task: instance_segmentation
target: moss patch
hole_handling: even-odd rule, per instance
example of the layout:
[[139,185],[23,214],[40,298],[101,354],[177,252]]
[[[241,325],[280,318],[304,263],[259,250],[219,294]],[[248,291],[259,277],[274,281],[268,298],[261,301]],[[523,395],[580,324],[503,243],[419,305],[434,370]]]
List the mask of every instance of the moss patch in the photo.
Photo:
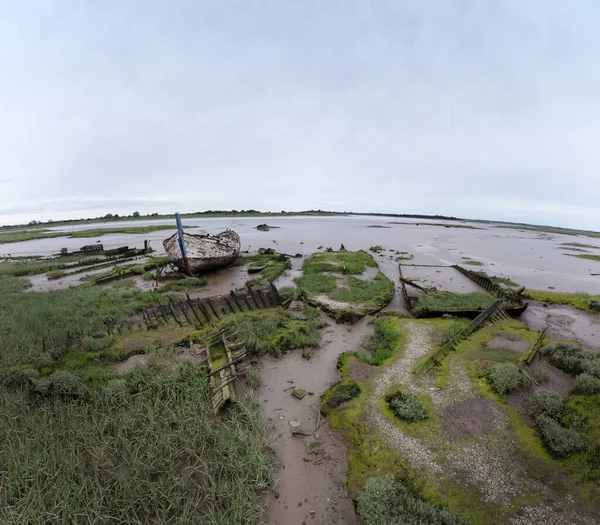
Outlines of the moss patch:
[[308,259],[304,261],[302,277],[295,279],[304,299],[311,304],[318,306],[338,320],[352,322],[365,315],[379,310],[389,302],[394,292],[394,285],[385,275],[379,272],[372,278],[360,278],[355,276],[364,274],[367,268],[377,268],[377,264],[371,255],[365,252],[351,252],[344,250],[336,252],[327,252],[315,253]]
[[594,313],[600,313],[600,295],[591,295],[584,293],[565,293],[548,291],[526,290],[525,295],[534,300],[548,303],[566,305],[570,305],[582,310]]

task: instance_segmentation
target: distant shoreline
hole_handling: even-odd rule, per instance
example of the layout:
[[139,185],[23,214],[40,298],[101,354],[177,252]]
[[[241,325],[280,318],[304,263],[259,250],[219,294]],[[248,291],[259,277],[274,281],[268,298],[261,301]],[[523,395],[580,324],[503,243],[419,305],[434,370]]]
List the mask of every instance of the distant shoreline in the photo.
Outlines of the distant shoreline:
[[[450,221],[480,223],[485,224],[497,224],[499,227],[568,235],[582,235],[592,237],[600,237],[600,232],[589,230],[576,229],[553,226],[479,219],[473,219],[442,215],[404,214],[368,212],[346,212],[317,210],[269,212],[263,212],[256,210],[210,210],[202,212],[181,213],[181,218],[216,218],[275,217],[302,216],[315,217],[342,216],[363,216]],[[37,230],[60,226],[73,226],[91,224],[100,224],[110,222],[118,222],[164,220],[173,219],[174,214],[155,214],[122,216],[109,214],[102,217],[42,222],[33,221],[28,224],[0,226],[0,234],[22,230]]]

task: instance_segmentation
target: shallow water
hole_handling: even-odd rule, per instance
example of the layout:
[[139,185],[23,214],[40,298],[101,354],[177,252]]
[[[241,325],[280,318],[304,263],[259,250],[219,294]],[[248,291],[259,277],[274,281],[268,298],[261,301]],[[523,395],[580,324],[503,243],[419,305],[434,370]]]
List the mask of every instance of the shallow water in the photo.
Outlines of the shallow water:
[[[427,225],[427,221],[402,219],[402,224],[392,218],[352,216],[348,217],[280,217],[185,219],[184,226],[193,231],[217,232],[229,227],[241,234],[242,250],[256,251],[260,247],[269,247],[291,254],[299,253],[308,256],[322,246],[338,249],[342,243],[349,250],[365,249],[378,244],[389,250],[405,251],[414,255],[414,260],[405,263],[440,265],[464,264],[463,256],[481,262],[482,266],[472,268],[507,277],[529,288],[546,289],[553,287],[556,291],[600,293],[600,274],[600,262],[567,256],[559,244],[569,242],[593,243],[594,239],[580,237],[501,228],[496,225],[475,223],[476,230]],[[25,255],[46,255],[57,252],[63,247],[74,250],[99,240],[109,249],[125,245],[142,247],[144,239],[149,239],[157,255],[164,253],[161,242],[174,232],[176,228],[141,235],[111,234],[97,238],[83,239],[53,238],[0,245],[0,254]],[[386,251],[375,256],[384,272],[396,280],[395,253]],[[108,223],[92,227],[133,226],[149,225],[155,221],[142,220],[123,223]],[[256,226],[265,222],[279,228],[264,232],[256,230]],[[59,229],[85,229],[92,225],[63,227]],[[436,278],[435,270],[431,268],[430,277]],[[387,226],[383,228],[368,227],[373,225]],[[162,220],[154,223],[164,224],[169,222]]]

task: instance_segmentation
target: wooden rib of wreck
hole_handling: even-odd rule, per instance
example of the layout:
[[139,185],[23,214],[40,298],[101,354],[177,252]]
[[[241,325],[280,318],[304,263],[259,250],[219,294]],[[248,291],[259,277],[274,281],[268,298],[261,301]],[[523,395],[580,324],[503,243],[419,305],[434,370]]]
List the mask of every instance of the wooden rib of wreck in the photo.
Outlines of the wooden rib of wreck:
[[[185,245],[185,255],[189,264],[189,271],[196,273],[226,266],[234,262],[239,256],[241,245],[239,235],[230,229],[215,235],[199,235],[182,232],[182,238]],[[185,258],[180,245],[179,232],[164,240],[163,245],[168,256],[182,271],[188,272],[186,265]]]

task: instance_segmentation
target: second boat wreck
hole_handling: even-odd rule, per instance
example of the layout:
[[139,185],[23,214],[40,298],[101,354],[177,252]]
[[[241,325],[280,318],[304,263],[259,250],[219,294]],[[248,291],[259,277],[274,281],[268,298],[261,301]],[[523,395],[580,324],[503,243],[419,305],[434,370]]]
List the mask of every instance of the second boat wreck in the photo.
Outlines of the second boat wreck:
[[216,235],[205,234],[201,235],[187,233],[183,231],[179,215],[176,214],[178,232],[166,239],[163,243],[166,253],[173,262],[183,271],[189,275],[196,273],[226,266],[234,262],[239,256],[241,244],[239,235],[235,232],[228,229]]

